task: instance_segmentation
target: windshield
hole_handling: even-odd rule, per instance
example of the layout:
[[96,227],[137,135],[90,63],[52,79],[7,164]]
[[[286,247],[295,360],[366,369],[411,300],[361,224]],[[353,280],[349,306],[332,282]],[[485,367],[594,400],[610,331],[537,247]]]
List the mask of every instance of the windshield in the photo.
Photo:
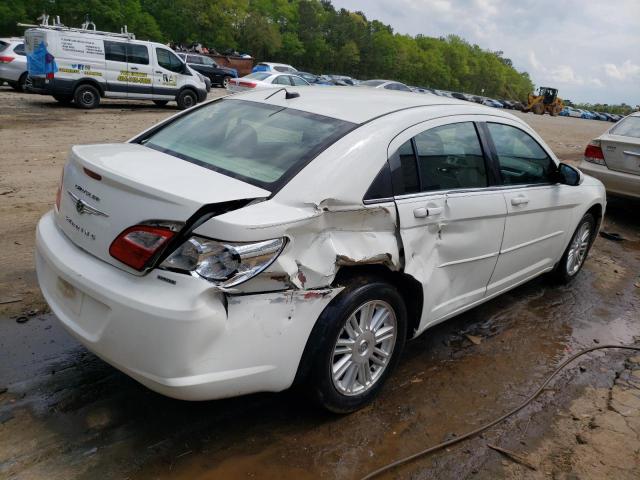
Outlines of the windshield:
[[242,100],[226,99],[205,105],[179,118],[140,142],[146,146],[245,181],[268,189],[287,181],[317,155],[354,127],[353,123],[287,108]]
[[215,67],[217,67],[217,65],[215,61],[209,57],[203,56],[199,58],[201,58],[204,65]]
[[633,137],[640,138],[640,116],[630,116],[620,121],[613,129],[611,133],[616,135]]

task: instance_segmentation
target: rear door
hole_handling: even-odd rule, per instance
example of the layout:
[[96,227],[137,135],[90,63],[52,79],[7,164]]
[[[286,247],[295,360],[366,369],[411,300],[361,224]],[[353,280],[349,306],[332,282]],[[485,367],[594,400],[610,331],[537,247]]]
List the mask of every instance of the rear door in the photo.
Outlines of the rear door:
[[127,50],[128,80],[128,98],[151,98],[153,91],[153,70],[150,59],[149,49],[146,44],[127,43]]
[[549,154],[535,139],[516,124],[488,122],[481,127],[486,134],[499,170],[507,211],[504,235],[497,264],[486,293],[492,295],[524,282],[546,270],[550,270],[559,259],[568,240],[568,235],[573,234],[572,209],[581,203],[578,189],[553,182],[556,164]]
[[184,64],[173,52],[168,49],[160,47],[154,47],[154,53],[156,61],[153,67],[153,96],[157,99],[173,99],[185,82],[184,69]]
[[128,97],[128,83],[129,73],[127,61],[127,41],[104,40],[105,62],[106,96]]
[[389,148],[391,167],[394,172],[394,193],[400,220],[400,231],[405,259],[405,272],[417,279],[423,285],[424,305],[420,326],[421,331],[436,322],[452,316],[483,298],[497,260],[505,222],[506,208],[502,192],[491,187],[490,171],[473,121],[479,117],[461,117],[432,121],[411,128],[394,139]]
[[606,164],[609,169],[630,174],[640,175],[640,116],[633,115],[625,118],[621,121],[607,134],[600,137],[601,141],[601,146],[605,159]]

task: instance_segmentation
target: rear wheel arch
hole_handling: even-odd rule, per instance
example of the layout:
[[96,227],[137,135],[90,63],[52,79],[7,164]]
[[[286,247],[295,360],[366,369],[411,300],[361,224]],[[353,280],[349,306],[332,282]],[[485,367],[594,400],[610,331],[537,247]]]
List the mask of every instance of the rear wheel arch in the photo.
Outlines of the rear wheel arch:
[[93,79],[85,78],[77,81],[73,84],[72,92],[75,92],[77,88],[83,85],[90,85],[96,88],[100,94],[101,98],[105,96],[105,90],[103,85],[99,82]]
[[[354,266],[342,266],[338,271],[331,285],[333,287],[344,287],[369,283],[377,281],[387,283],[396,288],[403,300],[407,314],[406,340],[411,339],[419,326],[423,305],[423,292],[422,285],[415,279],[409,275],[401,272],[395,272],[383,265],[377,264],[367,264]],[[302,385],[309,375],[316,355],[321,345],[313,344],[313,339],[318,337],[318,332],[324,327],[316,322],[307,340],[297,371],[293,384],[297,386]]]

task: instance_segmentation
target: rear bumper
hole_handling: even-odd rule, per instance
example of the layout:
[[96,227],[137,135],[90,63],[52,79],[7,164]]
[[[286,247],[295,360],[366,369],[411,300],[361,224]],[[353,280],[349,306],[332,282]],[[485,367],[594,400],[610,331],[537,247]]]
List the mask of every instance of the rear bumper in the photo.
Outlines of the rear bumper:
[[109,363],[153,390],[171,397],[188,400],[207,400],[263,391],[278,391],[288,388],[293,382],[306,342],[318,316],[340,289],[330,289],[313,292],[292,290],[283,292],[226,297],[202,279],[161,271],[164,280],[158,279],[158,270],[140,278],[124,272],[80,250],[55,225],[53,212],[49,212],[39,222],[36,234],[36,264],[39,284],[46,300],[65,328],[91,351]]
[[29,76],[28,90],[31,92],[44,95],[72,95],[76,81],[64,79],[47,79],[42,76]]
[[611,170],[605,166],[600,165],[589,162],[583,161],[579,164],[579,169],[586,174],[596,178],[604,184],[607,192],[616,195],[631,198],[640,199],[640,175],[637,175]]

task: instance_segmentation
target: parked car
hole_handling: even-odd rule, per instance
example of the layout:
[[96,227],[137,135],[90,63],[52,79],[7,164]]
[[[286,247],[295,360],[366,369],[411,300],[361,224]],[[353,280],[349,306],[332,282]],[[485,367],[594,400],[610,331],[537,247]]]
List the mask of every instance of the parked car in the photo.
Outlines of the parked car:
[[23,39],[11,38],[2,38],[0,41],[0,82],[6,82],[14,89],[18,91],[24,91],[28,75],[25,49]]
[[328,85],[332,85],[333,83],[322,78],[321,76],[306,72],[298,71],[297,70],[296,74],[306,80],[309,84],[314,85],[322,85],[326,86]]
[[374,80],[369,80],[360,82],[357,86],[363,87],[381,89],[400,91],[409,92],[413,91],[406,85],[400,82],[393,81],[389,80],[382,80],[376,79]]
[[268,62],[260,62],[253,67],[252,73],[259,72],[274,72],[297,74],[297,69],[292,66],[287,64]]
[[325,75],[334,85],[343,86],[353,86],[358,84],[359,82],[351,77],[343,75],[327,74],[329,75]]
[[590,142],[585,151],[583,160],[580,165],[580,169],[585,173],[601,180],[605,185],[607,192],[619,196],[640,199],[640,111],[626,117],[614,125],[606,132]]
[[581,113],[580,118],[593,120],[596,118],[594,114],[586,110],[580,109],[576,109]]
[[219,66],[213,59],[207,56],[193,53],[177,53],[178,56],[184,61],[194,70],[209,78],[212,85],[226,88],[228,83],[229,79],[239,77],[236,69]]
[[[27,54],[39,57],[41,61],[30,62],[28,90],[47,95],[64,104],[74,103],[76,107],[86,109],[96,108],[103,97],[131,99],[150,100],[159,105],[165,105],[174,99],[180,109],[189,108],[206,99],[207,87],[199,75],[179,58],[172,50],[160,43],[136,40],[129,34],[107,33],[61,27],[46,27],[28,28],[25,33],[25,50]],[[55,59],[55,64],[49,57]]]
[[579,110],[569,106],[565,106],[563,110],[560,113],[561,115],[566,116],[578,118],[582,118],[583,112]]
[[565,283],[577,277],[606,208],[602,183],[559,161],[548,146],[525,122],[503,111],[469,103],[369,88],[294,88],[288,91],[252,91],[222,98],[174,116],[125,143],[73,146],[59,186],[54,209],[41,218],[36,233],[36,273],[45,298],[64,327],[99,357],[155,391],[186,400],[206,400],[263,391],[282,391],[294,383],[305,386],[329,410],[344,413],[360,408],[376,396],[400,358],[405,342],[439,323],[550,271]]
[[603,114],[598,112],[591,112],[595,117],[595,119],[602,121],[608,121],[608,117]]
[[621,115],[617,114],[611,114],[611,118],[612,117],[614,122],[618,122],[619,121],[623,118],[625,118]]
[[483,101],[483,105],[489,106],[495,108],[504,108],[504,106],[499,101],[492,99],[488,98]]
[[227,88],[230,92],[234,93],[257,88],[272,88],[298,86],[310,86],[309,82],[297,75],[275,73],[271,72],[255,72],[243,77],[236,79],[230,79]]
[[614,118],[609,113],[605,112],[597,112],[599,113],[605,117],[607,121],[611,122],[615,122]]

